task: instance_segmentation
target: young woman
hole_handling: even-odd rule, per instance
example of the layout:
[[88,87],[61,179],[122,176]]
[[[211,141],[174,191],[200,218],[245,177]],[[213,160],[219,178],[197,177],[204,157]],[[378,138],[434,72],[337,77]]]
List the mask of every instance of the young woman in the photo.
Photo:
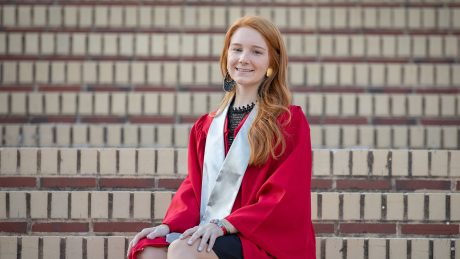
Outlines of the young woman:
[[316,254],[314,232],[311,221],[310,196],[311,164],[311,148],[309,126],[301,108],[290,104],[291,97],[286,83],[287,53],[279,30],[268,20],[254,15],[238,19],[228,30],[220,60],[226,94],[218,110],[203,116],[196,122],[191,130],[188,157],[188,175],[176,193],[161,225],[144,229],[136,235],[130,244],[128,254],[130,259],[229,258],[261,259],[265,258],[314,259]]

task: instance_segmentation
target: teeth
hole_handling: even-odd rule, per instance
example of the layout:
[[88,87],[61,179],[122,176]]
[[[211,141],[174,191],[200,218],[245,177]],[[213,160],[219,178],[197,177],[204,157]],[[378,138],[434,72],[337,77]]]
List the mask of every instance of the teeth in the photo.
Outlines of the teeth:
[[250,72],[254,70],[247,69],[235,68],[239,71],[244,72]]

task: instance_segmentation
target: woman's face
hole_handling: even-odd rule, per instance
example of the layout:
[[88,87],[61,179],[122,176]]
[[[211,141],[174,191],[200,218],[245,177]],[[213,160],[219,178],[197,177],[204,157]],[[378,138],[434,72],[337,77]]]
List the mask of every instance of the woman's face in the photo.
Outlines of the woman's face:
[[269,66],[269,54],[267,45],[262,35],[257,31],[249,27],[241,27],[235,31],[231,38],[228,51],[227,66],[228,71],[232,79],[240,86],[247,88],[257,87],[260,85],[266,74],[267,69]]

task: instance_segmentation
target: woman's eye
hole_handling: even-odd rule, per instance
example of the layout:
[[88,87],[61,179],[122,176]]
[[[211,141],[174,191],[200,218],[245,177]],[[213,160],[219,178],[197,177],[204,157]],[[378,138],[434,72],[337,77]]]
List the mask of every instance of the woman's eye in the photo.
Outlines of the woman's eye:
[[240,52],[243,50],[240,48],[233,48],[232,50],[236,52]]
[[260,55],[263,53],[259,51],[254,51],[255,54]]

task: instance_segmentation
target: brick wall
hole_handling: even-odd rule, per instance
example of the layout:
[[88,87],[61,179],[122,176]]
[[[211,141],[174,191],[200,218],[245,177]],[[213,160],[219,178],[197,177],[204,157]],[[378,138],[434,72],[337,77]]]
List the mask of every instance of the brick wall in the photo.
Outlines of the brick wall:
[[246,14],[257,14],[268,18],[280,27],[289,53],[288,83],[293,93],[293,103],[302,107],[310,123],[313,151],[312,216],[315,227],[318,259],[435,259],[460,259],[460,74],[460,2],[456,0],[332,1],[328,0],[164,1],[73,1],[0,1],[0,123],[0,259],[104,258],[109,259],[123,258],[131,235],[143,228],[161,221],[172,197],[187,173],[186,167],[188,136],[192,123],[201,115],[213,110],[223,96],[218,61],[226,28],[235,19]]

